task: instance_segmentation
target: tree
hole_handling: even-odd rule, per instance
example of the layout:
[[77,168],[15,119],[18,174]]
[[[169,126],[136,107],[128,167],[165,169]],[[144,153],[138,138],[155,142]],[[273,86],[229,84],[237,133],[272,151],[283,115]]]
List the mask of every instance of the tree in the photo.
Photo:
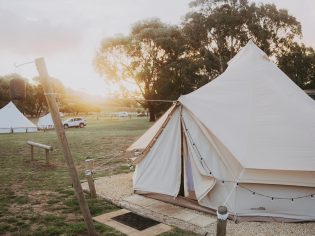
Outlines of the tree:
[[195,0],[190,4],[194,11],[187,14],[182,26],[186,36],[189,41],[190,51],[188,55],[195,58],[200,58],[196,60],[199,64],[200,71],[208,76],[211,81],[226,69],[228,61],[251,39],[263,50],[270,56],[274,56],[279,55],[290,49],[292,44],[296,38],[301,36],[301,25],[294,17],[288,14],[287,10],[279,9],[273,4],[263,4],[257,5],[254,3],[249,4],[248,0]]
[[5,76],[0,76],[0,109],[6,105],[11,99],[10,96],[10,92],[9,88],[10,84],[10,80],[12,79],[12,75],[9,75]]
[[[295,49],[297,39],[301,37],[301,24],[284,9],[279,9],[273,4],[260,4],[250,3],[246,0],[196,0],[191,3],[192,11],[188,13],[180,26],[167,25],[156,19],[139,22],[132,27],[131,33],[127,36],[119,36],[105,39],[97,53],[94,62],[96,70],[111,81],[134,80],[138,86],[143,97],[148,100],[161,99],[175,100],[182,94],[188,93],[200,87],[224,72],[230,59],[251,39],[272,58],[285,61],[285,57],[290,57],[290,51]],[[165,110],[168,106],[164,104],[145,102],[144,107],[149,109],[151,122],[155,120],[156,114]],[[304,73],[312,74],[311,69]],[[310,86],[311,82],[302,82]],[[294,65],[299,65],[297,60]]]
[[100,106],[91,104],[92,103],[88,103],[80,101],[71,101],[73,102],[68,102],[62,106],[63,107],[59,110],[62,112],[69,113],[71,113],[77,116],[78,115],[81,113],[83,113],[87,114],[90,112],[95,112],[99,113],[101,111]]
[[304,44],[300,45],[295,43],[291,46],[290,50],[284,53],[277,58],[279,67],[300,87],[303,89],[315,89],[315,53],[314,49],[310,47],[306,47]]
[[[22,113],[37,117],[39,117],[42,112],[46,112],[48,109],[45,98],[43,90],[41,86],[42,85],[27,82],[26,84],[26,96],[25,100],[21,101],[15,101],[16,106],[17,106]],[[6,105],[10,100],[11,102],[10,89],[10,82],[11,80],[16,78],[23,79],[27,81],[27,79],[18,74],[9,74],[11,75],[7,75],[0,77],[0,107],[2,107]]]
[[41,113],[45,113],[48,111],[48,107],[44,93],[42,86],[39,84],[32,84],[28,83],[27,86],[26,100],[19,102],[21,109],[22,112],[35,117],[40,117]]
[[[178,61],[176,60],[186,53],[185,46],[185,39],[178,27],[164,24],[158,19],[150,19],[138,23],[133,26],[131,32],[128,36],[119,36],[105,39],[97,53],[94,62],[96,70],[102,75],[113,81],[127,80],[133,80],[137,85],[144,99],[148,100],[167,99],[171,97],[177,99],[180,93],[186,89],[183,83],[183,75],[188,74],[194,70],[185,70],[184,65],[190,65],[185,57]],[[150,121],[155,121],[157,112],[161,109],[159,104],[148,101],[142,105],[149,110],[150,116]],[[172,91],[173,93],[166,92],[168,90]],[[180,88],[174,90],[173,87]]]

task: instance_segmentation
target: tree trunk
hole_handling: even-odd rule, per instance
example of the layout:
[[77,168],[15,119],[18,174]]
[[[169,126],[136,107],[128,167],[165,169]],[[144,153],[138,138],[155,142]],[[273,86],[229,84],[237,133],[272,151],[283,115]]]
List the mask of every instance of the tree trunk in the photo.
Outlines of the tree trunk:
[[150,104],[149,103],[148,110],[149,108],[150,120],[148,121],[152,122],[155,122],[156,120],[155,108],[154,105]]

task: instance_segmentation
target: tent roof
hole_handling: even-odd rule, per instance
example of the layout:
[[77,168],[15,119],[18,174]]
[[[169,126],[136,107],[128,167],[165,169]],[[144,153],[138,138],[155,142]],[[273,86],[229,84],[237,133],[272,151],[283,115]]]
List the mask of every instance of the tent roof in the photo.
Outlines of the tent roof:
[[16,107],[13,102],[9,102],[6,106],[1,109],[0,110],[0,128],[36,128],[36,125],[35,125],[22,114]]
[[315,165],[315,102],[308,96],[273,63],[268,58],[251,40],[230,62],[225,72],[211,82],[191,93],[180,97],[179,101],[197,117],[231,152],[240,163],[246,168],[314,171]]
[[130,151],[138,149],[140,150],[146,148],[157,133],[161,128],[166,121],[168,117],[171,113],[175,107],[175,105],[172,105],[151,127],[135,142],[129,147],[128,147],[127,151]]
[[44,116],[40,117],[37,123],[38,126],[48,126],[48,125],[52,126],[54,125],[51,114],[49,113]]

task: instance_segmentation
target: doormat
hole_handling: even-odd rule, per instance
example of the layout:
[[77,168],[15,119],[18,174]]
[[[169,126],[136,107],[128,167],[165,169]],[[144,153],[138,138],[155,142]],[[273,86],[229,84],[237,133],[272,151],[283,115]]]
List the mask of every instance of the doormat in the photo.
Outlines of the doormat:
[[135,214],[133,212],[129,212],[127,213],[113,217],[111,219],[128,226],[138,230],[141,231],[156,225],[160,224],[161,223],[154,220]]
[[[128,236],[155,236],[172,230],[172,227],[162,223],[152,220],[146,218],[133,213],[132,214],[128,214],[128,213],[132,213],[131,212],[125,209],[121,209],[119,210],[107,213],[92,218],[96,221],[100,223],[105,224],[123,233]],[[123,216],[123,218],[131,218],[133,222],[134,221],[140,221],[140,223],[136,224],[138,228],[134,228],[134,225],[130,226],[129,222],[127,223],[116,220],[115,218],[122,218],[117,216],[126,215],[127,213],[127,217]],[[154,225],[150,224],[150,226],[143,222],[147,222],[148,221],[154,221]],[[144,224],[143,226],[139,226],[137,225],[141,225]],[[140,230],[137,229],[139,228]]]

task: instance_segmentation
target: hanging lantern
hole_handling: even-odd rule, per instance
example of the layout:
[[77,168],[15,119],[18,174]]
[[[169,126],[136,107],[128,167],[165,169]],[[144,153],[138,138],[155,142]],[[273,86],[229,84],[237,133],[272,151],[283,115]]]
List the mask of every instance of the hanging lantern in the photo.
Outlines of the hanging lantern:
[[10,95],[12,100],[24,100],[26,97],[26,81],[23,79],[17,78],[10,80]]

